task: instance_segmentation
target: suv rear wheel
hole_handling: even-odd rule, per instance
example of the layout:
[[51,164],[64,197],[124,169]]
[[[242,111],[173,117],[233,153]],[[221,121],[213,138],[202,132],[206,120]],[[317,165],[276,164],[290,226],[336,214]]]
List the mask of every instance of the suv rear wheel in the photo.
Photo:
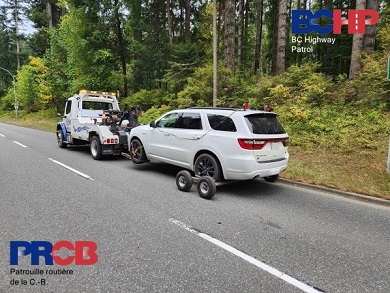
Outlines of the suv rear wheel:
[[217,182],[222,180],[222,173],[220,165],[217,159],[212,155],[205,153],[198,156],[195,162],[194,171],[196,176],[209,176],[211,177]]

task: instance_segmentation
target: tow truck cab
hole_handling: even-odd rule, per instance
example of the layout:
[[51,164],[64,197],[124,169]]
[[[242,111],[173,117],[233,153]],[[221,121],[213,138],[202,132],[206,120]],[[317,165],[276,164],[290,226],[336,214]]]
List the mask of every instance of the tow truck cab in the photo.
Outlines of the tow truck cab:
[[100,159],[105,155],[120,155],[122,151],[127,149],[127,137],[126,128],[128,123],[127,119],[118,125],[118,121],[121,115],[117,98],[115,93],[83,90],[77,94],[67,99],[65,106],[64,115],[62,121],[57,124],[57,140],[60,148],[64,148],[70,145],[90,144],[91,154],[94,159]]

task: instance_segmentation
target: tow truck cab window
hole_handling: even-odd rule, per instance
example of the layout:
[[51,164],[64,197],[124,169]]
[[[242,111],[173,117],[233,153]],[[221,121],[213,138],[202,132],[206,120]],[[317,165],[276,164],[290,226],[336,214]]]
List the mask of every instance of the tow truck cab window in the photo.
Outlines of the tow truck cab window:
[[112,103],[101,102],[93,101],[83,101],[82,104],[82,109],[87,110],[112,110],[113,108]]
[[72,103],[72,101],[70,100],[68,100],[66,106],[65,115],[67,115],[71,113]]

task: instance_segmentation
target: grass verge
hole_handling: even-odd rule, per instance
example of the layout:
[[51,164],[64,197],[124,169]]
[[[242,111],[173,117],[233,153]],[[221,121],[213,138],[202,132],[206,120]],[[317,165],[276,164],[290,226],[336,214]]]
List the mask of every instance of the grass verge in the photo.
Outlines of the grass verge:
[[384,145],[379,150],[365,151],[358,151],[346,154],[328,149],[318,148],[320,149],[310,150],[299,147],[289,146],[290,159],[287,171],[282,174],[282,177],[293,180],[308,183],[315,184],[346,191],[354,192],[386,199],[390,199],[390,175],[386,171],[387,150]]

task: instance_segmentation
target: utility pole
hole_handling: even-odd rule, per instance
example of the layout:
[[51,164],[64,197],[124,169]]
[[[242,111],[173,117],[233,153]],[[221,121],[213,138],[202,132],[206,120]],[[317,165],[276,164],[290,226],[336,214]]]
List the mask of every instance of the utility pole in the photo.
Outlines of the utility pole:
[[213,107],[216,107],[216,104],[218,92],[218,59],[217,55],[218,49],[218,44],[217,23],[217,1],[213,0]]
[[387,173],[390,173],[390,135],[389,137],[389,143],[388,152],[388,156],[386,165]]

